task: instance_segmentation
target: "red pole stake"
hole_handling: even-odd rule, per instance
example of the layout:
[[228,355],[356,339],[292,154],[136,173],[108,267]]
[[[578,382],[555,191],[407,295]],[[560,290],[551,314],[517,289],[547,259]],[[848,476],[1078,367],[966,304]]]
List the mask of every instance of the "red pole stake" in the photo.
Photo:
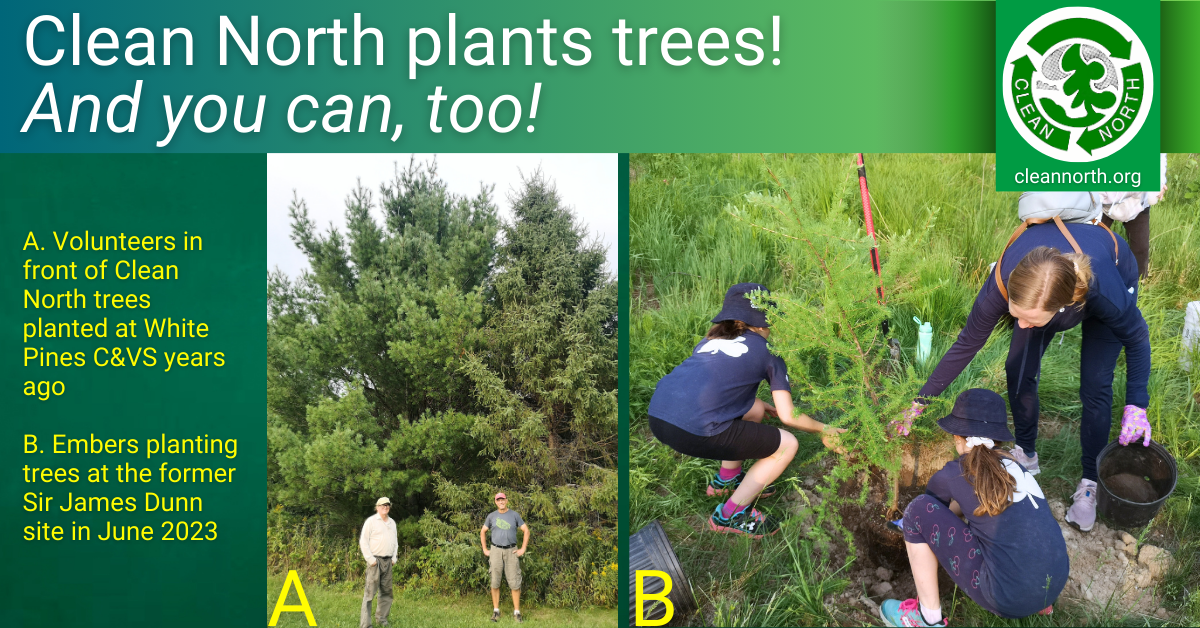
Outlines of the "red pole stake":
[[[860,190],[866,229],[873,241],[873,245],[870,251],[870,259],[871,265],[877,276],[879,284],[876,290],[879,304],[884,304],[885,300],[877,241],[870,204],[870,199],[866,175],[866,169],[863,153],[857,153],[857,160]],[[881,330],[886,337],[889,332],[889,321],[885,319],[881,324]]]
[[884,295],[877,241],[870,204],[864,157],[862,153],[857,153],[857,158],[860,192],[863,208],[865,226],[874,243],[870,253],[871,266],[876,273],[880,283],[877,289],[877,296],[880,303],[884,303]]

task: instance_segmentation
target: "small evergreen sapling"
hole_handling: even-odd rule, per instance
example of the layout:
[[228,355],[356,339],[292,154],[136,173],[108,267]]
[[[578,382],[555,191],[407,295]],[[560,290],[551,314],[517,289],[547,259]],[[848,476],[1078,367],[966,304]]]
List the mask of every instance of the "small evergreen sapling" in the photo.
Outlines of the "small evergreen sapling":
[[[779,194],[748,193],[742,206],[727,208],[732,218],[777,240],[778,256],[788,266],[783,285],[774,286],[770,298],[758,294],[751,300],[766,311],[771,324],[770,349],[786,360],[797,408],[824,422],[847,429],[841,440],[849,454],[837,457],[818,490],[823,497],[814,509],[813,536],[823,536],[827,527],[842,532],[853,551],[852,537],[840,520],[838,490],[848,481],[859,478],[858,504],[865,504],[870,491],[869,476],[880,469],[888,476],[888,505],[895,510],[904,444],[937,437],[936,428],[928,417],[918,422],[909,437],[897,437],[888,424],[910,406],[923,381],[905,359],[892,359],[880,324],[906,310],[917,311],[942,285],[929,270],[954,264],[938,251],[931,237],[936,211],[931,208],[926,226],[919,231],[885,238],[881,247],[883,277],[877,278],[868,261],[872,242],[847,210],[854,193],[848,177],[837,206],[819,217],[792,199],[782,187]],[[882,282],[886,302],[879,301],[876,289]]]

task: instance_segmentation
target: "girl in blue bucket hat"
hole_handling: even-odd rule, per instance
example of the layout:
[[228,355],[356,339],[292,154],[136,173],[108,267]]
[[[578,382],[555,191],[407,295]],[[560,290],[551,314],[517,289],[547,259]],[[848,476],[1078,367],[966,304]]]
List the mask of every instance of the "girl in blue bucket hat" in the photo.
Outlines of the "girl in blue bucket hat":
[[939,563],[962,591],[983,608],[1005,619],[1048,613],[1068,580],[1069,560],[1062,533],[1035,478],[1007,453],[993,448],[998,441],[1011,442],[1014,437],[1008,429],[1005,402],[997,393],[983,389],[970,389],[959,395],[950,414],[937,421],[942,429],[953,435],[959,458],[949,462],[929,480],[926,492],[907,505],[901,524],[918,598],[903,601],[888,599],[880,607],[881,618],[890,626],[922,626],[945,625],[949,622],[942,616],[937,573]]
[[[710,518],[710,528],[718,532],[745,534],[757,539],[778,531],[777,522],[750,506],[759,496],[768,496],[775,491],[770,485],[787,468],[798,448],[797,438],[786,430],[761,424],[766,415],[778,418],[785,426],[811,433],[821,433],[824,445],[837,450],[837,433],[844,432],[794,411],[785,362],[769,352],[767,341],[770,331],[765,314],[750,300],[755,294],[769,295],[769,291],[759,283],[738,283],[727,290],[722,310],[712,319],[713,325],[688,358],[659,381],[648,409],[650,428],[658,440],[684,455],[721,461],[721,467],[706,489],[709,496],[727,498],[717,504]],[[757,389],[763,380],[769,383],[775,405],[757,399]],[[743,471],[744,460],[757,460],[748,471]]]

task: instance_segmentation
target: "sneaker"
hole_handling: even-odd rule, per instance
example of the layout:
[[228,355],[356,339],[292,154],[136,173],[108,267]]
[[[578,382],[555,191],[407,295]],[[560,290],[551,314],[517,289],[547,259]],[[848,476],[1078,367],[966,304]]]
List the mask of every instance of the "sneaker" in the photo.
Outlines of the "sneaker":
[[723,505],[718,505],[710,518],[710,528],[716,532],[745,534],[754,539],[759,539],[778,532],[778,525],[775,521],[759,511],[747,507],[728,518],[721,516]]
[[1010,452],[1014,459],[1031,475],[1038,475],[1040,471],[1038,460],[1038,454],[1035,452],[1032,457],[1028,457],[1020,446],[1014,445]]
[[[711,497],[726,496],[731,495],[740,485],[745,476],[745,472],[743,471],[733,478],[728,480],[724,480],[720,478],[719,473],[714,475],[713,479],[709,483],[707,487],[707,495]],[[774,495],[776,489],[774,485],[768,485],[759,493],[758,498],[765,498]]]
[[515,611],[513,615],[513,618],[516,623],[522,623],[522,617],[519,611]]
[[944,626],[948,625],[948,619],[944,617],[941,624],[927,624],[920,612],[918,600],[910,598],[902,602],[894,599],[887,599],[880,606],[880,616],[886,625],[898,628],[907,627],[924,627],[936,625]]
[[1094,527],[1096,516],[1096,493],[1097,485],[1095,481],[1082,478],[1073,497],[1074,502],[1065,515],[1065,521],[1082,532],[1088,532]]
[[490,619],[493,622],[498,622],[500,615],[500,611],[495,609]]

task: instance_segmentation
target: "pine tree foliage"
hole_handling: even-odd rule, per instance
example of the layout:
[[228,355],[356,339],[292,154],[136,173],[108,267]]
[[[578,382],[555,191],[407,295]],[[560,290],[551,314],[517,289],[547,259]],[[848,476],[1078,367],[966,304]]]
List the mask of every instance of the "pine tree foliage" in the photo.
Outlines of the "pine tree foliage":
[[293,280],[276,270],[268,278],[268,489],[271,508],[329,522],[331,535],[347,538],[346,552],[356,553],[357,530],[380,494],[390,496],[405,548],[399,574],[442,588],[479,589],[488,581],[477,534],[496,492],[504,490],[534,530],[534,541],[525,561],[527,597],[563,605],[615,602],[615,574],[593,575],[593,563],[609,564],[615,558],[616,476],[616,291],[604,268],[604,248],[586,241],[586,234],[541,173],[526,179],[515,200],[513,222],[502,225],[489,186],[470,199],[450,193],[433,165],[411,162],[375,193],[359,185],[345,199],[346,229],[319,229],[299,197],[291,203],[292,240],[306,254],[312,270]]
[[[769,300],[760,295],[754,299],[766,309],[771,326],[770,349],[785,359],[798,408],[823,422],[847,429],[841,440],[849,454],[837,457],[821,488],[824,498],[816,511],[815,535],[830,527],[850,537],[838,518],[839,490],[847,481],[856,481],[881,469],[893,479],[899,471],[901,447],[907,439],[896,437],[887,426],[908,408],[923,383],[906,358],[892,359],[880,324],[920,310],[923,303],[937,299],[946,282],[937,271],[953,266],[954,262],[937,248],[931,237],[936,211],[930,208],[924,229],[889,238],[880,243],[882,276],[877,278],[868,260],[873,243],[849,208],[858,200],[849,176],[833,209],[818,214],[788,195],[785,182],[777,182],[774,194],[749,193],[742,204],[727,209],[740,224],[776,241],[778,256],[787,268],[784,285],[774,286]],[[908,439],[929,438],[937,428],[928,418],[939,408],[930,408]],[[858,496],[859,503],[865,503],[869,487],[864,481]],[[885,300],[880,301],[877,290],[882,285]]]
[[[481,442],[483,455],[492,460],[490,482],[498,488],[509,487],[545,521],[539,533],[556,537],[559,556],[542,556],[552,562],[574,560],[575,576],[598,592],[609,586],[615,597],[615,569],[594,567],[615,561],[617,501],[617,390],[616,284],[605,270],[605,251],[599,243],[591,242],[551,183],[539,171],[524,179],[521,191],[512,200],[514,220],[505,226],[494,279],[494,300],[482,350],[468,353],[462,369],[472,380],[485,411],[478,416],[471,432]],[[439,485],[439,493],[449,506],[460,498],[462,486]],[[564,600],[564,602],[612,602],[616,600]]]

